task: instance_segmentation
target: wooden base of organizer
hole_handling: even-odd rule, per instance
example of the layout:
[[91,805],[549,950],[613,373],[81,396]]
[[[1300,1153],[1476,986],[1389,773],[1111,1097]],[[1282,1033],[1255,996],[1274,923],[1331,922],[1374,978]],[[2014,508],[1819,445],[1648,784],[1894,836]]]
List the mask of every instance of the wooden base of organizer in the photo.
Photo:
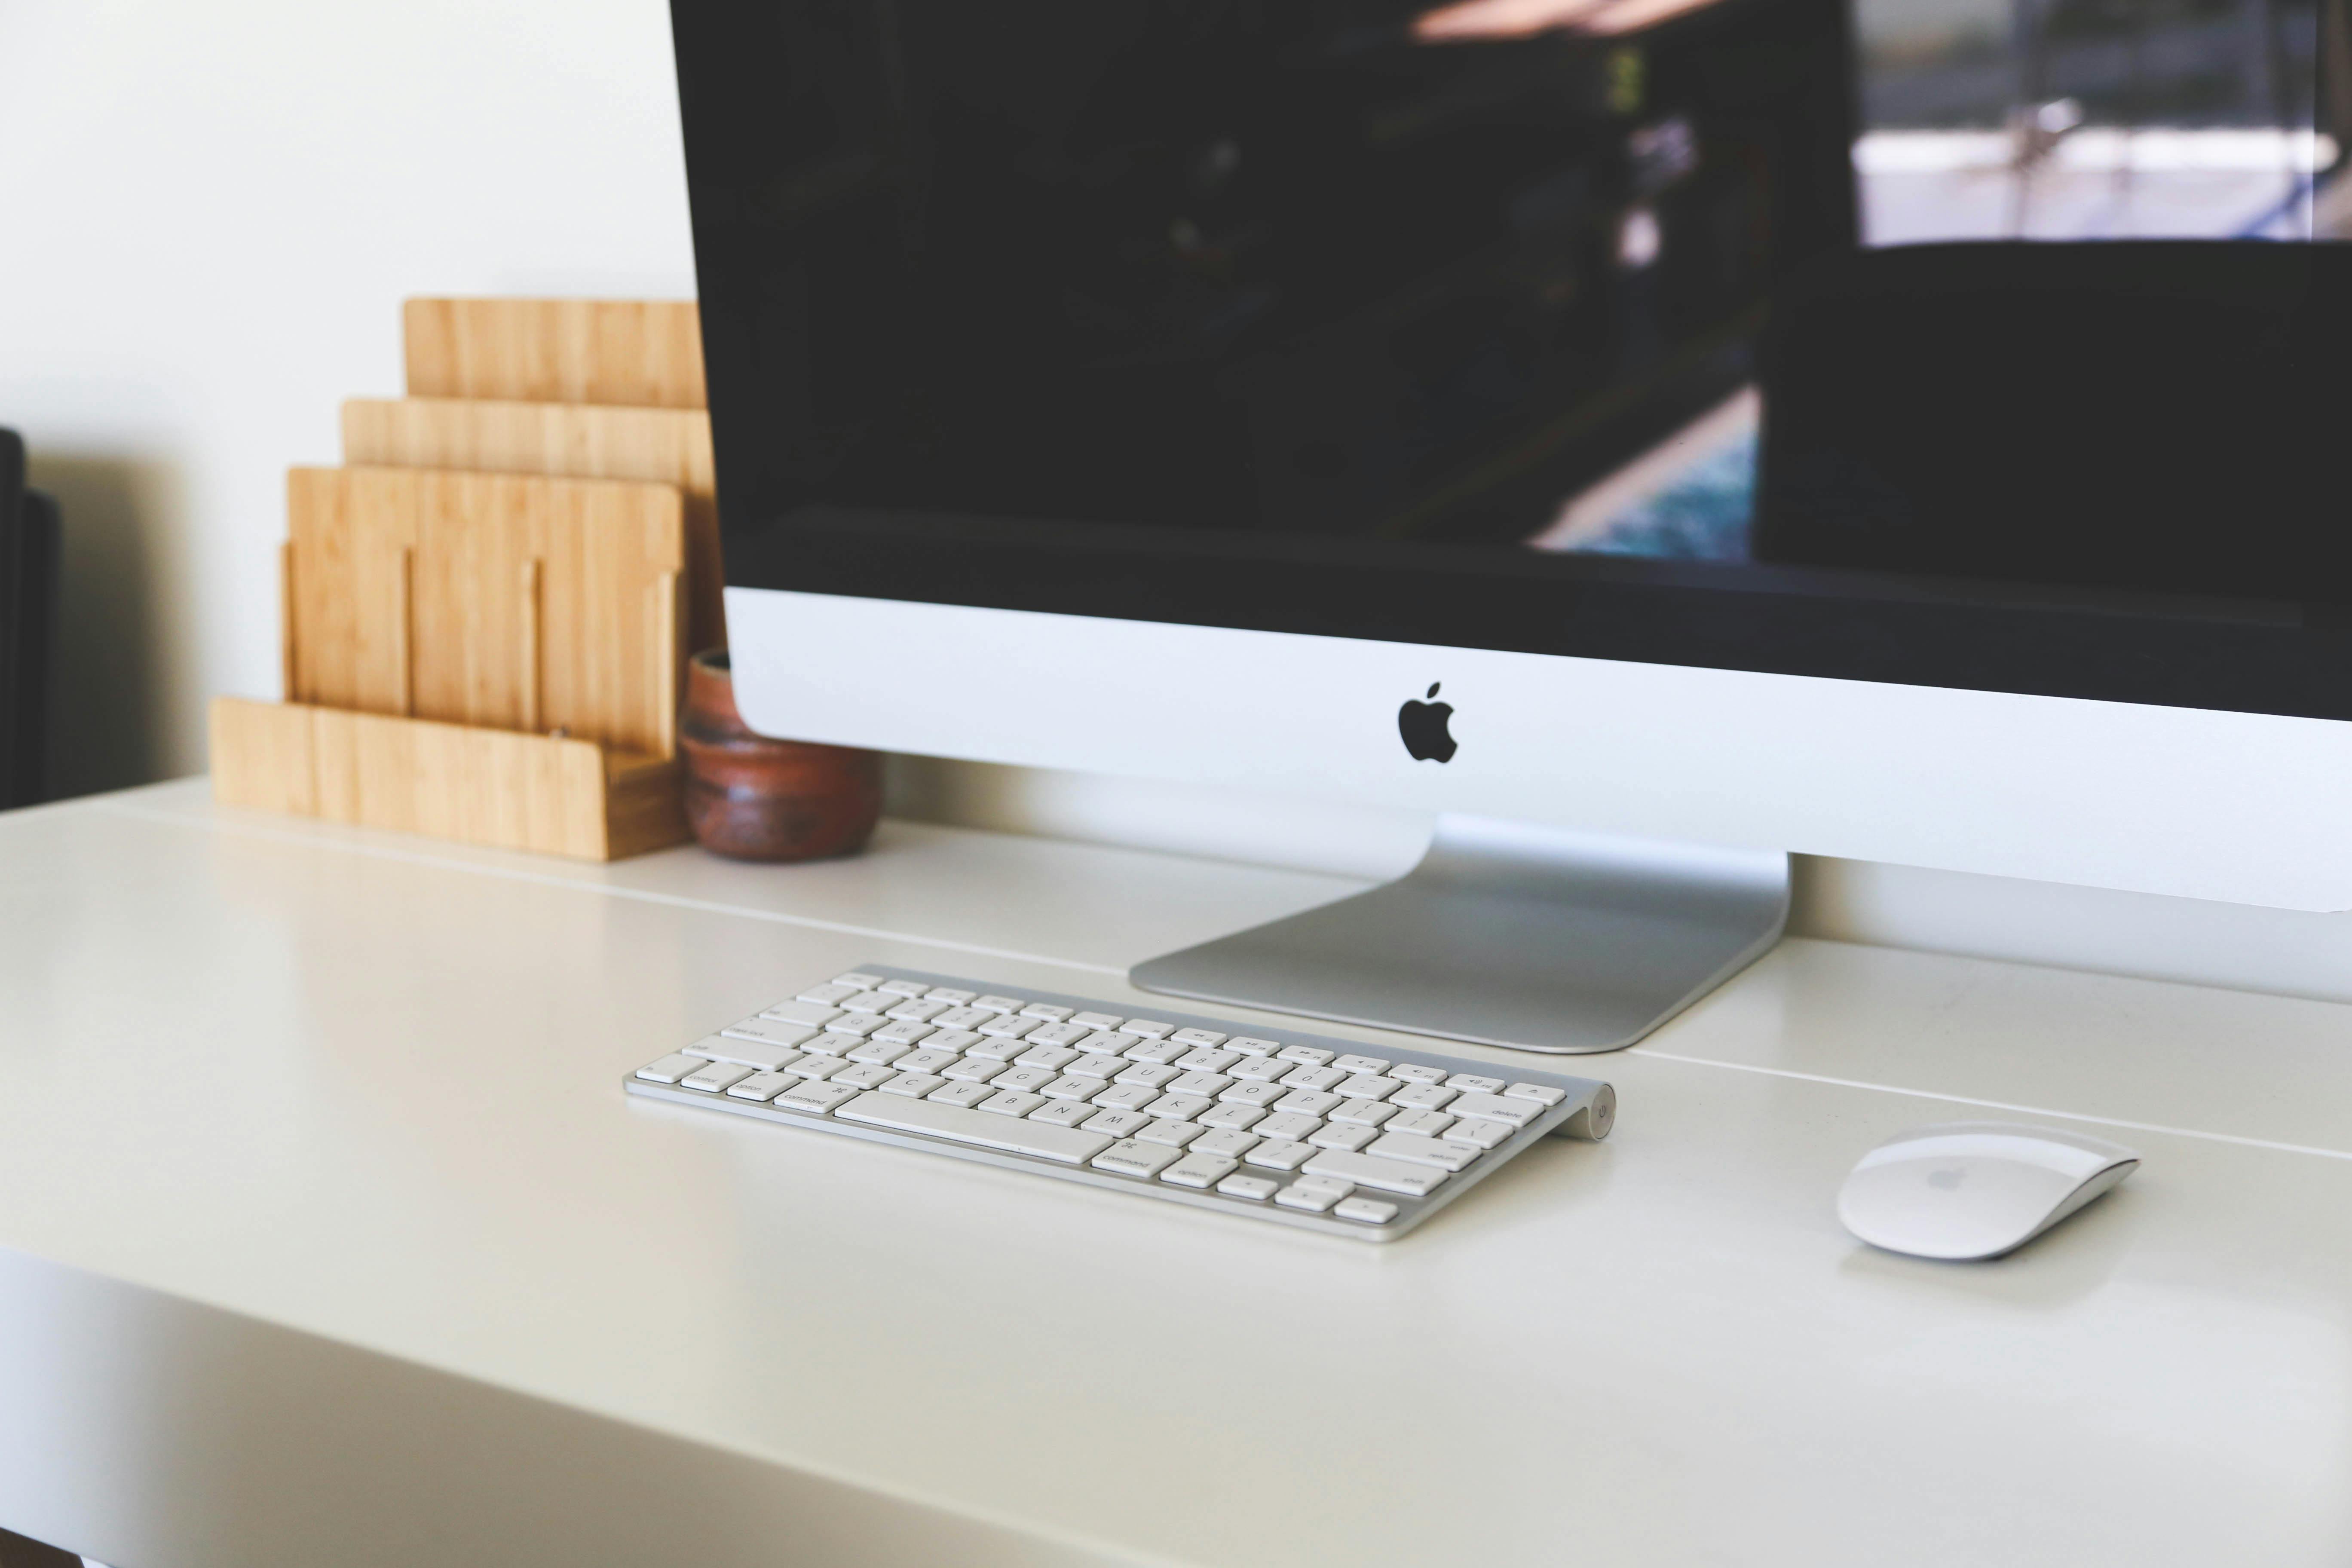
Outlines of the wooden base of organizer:
[[289,812],[479,844],[595,860],[622,858],[686,841],[681,765],[675,758],[609,751],[592,742],[322,707],[219,698],[210,710],[210,745],[215,797],[224,804]]

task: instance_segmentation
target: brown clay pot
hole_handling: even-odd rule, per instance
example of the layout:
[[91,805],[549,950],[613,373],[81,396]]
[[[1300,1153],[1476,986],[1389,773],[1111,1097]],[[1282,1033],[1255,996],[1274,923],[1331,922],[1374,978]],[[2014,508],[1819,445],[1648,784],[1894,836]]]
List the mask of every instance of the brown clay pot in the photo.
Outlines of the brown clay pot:
[[756,734],[745,726],[734,702],[728,653],[714,648],[689,660],[686,702],[678,735],[687,763],[686,812],[693,833],[705,848],[726,857],[757,861],[793,861],[856,853],[866,847],[880,814],[882,762],[878,753],[862,749],[779,740]]

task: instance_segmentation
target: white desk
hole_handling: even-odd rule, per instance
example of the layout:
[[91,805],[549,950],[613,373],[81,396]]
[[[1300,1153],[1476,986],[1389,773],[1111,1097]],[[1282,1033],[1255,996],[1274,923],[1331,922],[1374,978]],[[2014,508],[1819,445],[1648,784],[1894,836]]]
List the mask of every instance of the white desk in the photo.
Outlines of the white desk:
[[[215,811],[187,784],[0,818],[0,1524],[131,1568],[898,1563],[1807,1564],[2330,1564],[2352,1561],[2352,1007],[1837,945],[1793,942],[1638,1050],[1584,1061],[1623,1095],[1613,1139],[1539,1148],[1403,1243],[1368,1247],[856,1142],[625,1100],[623,1072],[807,980],[870,960],[1123,1000],[1129,961],[1345,891],[1332,879],[1096,847],[892,825],[866,859],[788,870],[731,867],[687,849],[606,869]],[[1831,1196],[1855,1155],[1889,1131],[1989,1103],[2118,1120],[2147,1163],[2123,1190],[2007,1263],[1942,1267],[1868,1252],[1837,1227]]]

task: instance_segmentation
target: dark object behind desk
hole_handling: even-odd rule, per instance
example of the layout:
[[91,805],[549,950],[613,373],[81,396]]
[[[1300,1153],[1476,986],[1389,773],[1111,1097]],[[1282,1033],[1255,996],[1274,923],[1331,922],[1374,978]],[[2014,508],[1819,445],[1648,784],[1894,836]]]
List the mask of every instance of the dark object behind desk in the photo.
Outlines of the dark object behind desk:
[[60,521],[54,499],[26,485],[26,462],[24,443],[16,432],[0,428],[0,809],[32,804],[44,798],[44,745],[50,655],[54,636]]
[[1943,576],[2286,601],[2352,602],[2352,246],[2221,242],[1962,244],[1853,253],[1816,268],[1780,303],[1767,346],[1765,423],[1754,552],[1762,561]]

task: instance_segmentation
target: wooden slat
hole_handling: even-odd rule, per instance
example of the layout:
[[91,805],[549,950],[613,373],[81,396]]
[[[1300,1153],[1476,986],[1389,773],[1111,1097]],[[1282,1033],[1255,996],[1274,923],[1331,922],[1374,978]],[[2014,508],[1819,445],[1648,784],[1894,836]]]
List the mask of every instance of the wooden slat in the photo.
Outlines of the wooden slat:
[[682,808],[682,769],[677,761],[628,751],[607,751],[593,742],[304,705],[260,703],[225,698],[215,700],[211,717],[215,795],[223,804],[314,815],[355,825],[593,860],[617,858],[682,842],[688,837]]
[[695,302],[524,299],[415,299],[404,302],[404,321],[407,390],[411,395],[680,408],[707,406],[698,320]]
[[[684,569],[683,499],[672,486],[425,468],[294,469],[289,489],[296,643],[290,691],[300,700],[358,711],[420,717],[509,730],[531,726],[666,757],[674,750],[676,693],[685,654],[676,618],[652,610],[652,596]],[[524,646],[535,620],[537,658]],[[526,590],[535,567],[538,594]]]
[[350,465],[452,468],[656,482],[676,486],[683,492],[688,541],[687,635],[689,651],[724,647],[723,576],[709,424],[707,413],[690,410],[415,397],[349,400],[341,412],[343,461]]

